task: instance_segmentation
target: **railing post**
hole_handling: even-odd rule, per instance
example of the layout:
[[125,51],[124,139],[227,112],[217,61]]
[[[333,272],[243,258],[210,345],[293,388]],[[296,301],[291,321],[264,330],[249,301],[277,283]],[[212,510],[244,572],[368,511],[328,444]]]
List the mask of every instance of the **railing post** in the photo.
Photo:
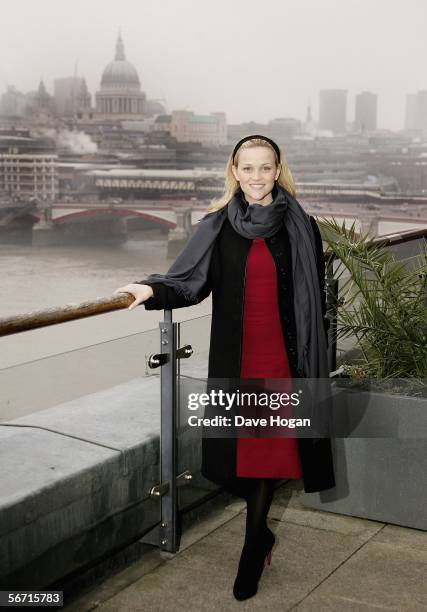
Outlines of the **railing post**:
[[178,340],[177,335],[178,323],[172,323],[172,310],[164,309],[164,321],[159,323],[160,335],[160,355],[154,356],[152,367],[161,366],[160,373],[161,391],[161,424],[159,457],[160,455],[160,483],[151,489],[150,496],[160,498],[160,523],[141,538],[140,542],[158,546],[161,550],[171,553],[177,552],[179,545],[177,534],[178,514],[177,483],[177,350]]
[[177,470],[177,411],[176,407],[177,393],[177,365],[176,352],[178,347],[177,324],[172,322],[172,310],[165,310],[164,321],[160,325],[161,351],[169,354],[169,359],[161,369],[161,435],[160,440],[161,482],[169,483],[169,489],[162,498],[162,519],[163,537],[160,541],[160,549],[170,552],[177,552],[176,530],[178,505],[176,482]]
[[161,432],[160,445],[161,483],[169,483],[168,489],[161,499],[161,508],[162,530],[159,545],[161,549],[173,553],[177,551],[177,544],[176,531],[178,511],[176,476],[177,476],[177,411],[176,407],[177,391],[177,361],[176,354],[178,346],[177,337],[177,323],[172,323],[172,310],[164,310],[164,322],[159,324],[161,341],[161,353],[168,353],[168,361],[161,367]]
[[178,505],[178,487],[190,484],[192,480],[192,474],[188,469],[178,475],[178,444],[179,412],[178,408],[180,359],[189,358],[193,352],[191,345],[185,345],[179,348],[180,340],[180,323],[172,323],[172,310],[164,310],[164,322],[159,323],[160,333],[160,354],[151,355],[148,361],[149,367],[154,368],[160,367],[161,397],[160,465],[160,482],[151,488],[150,496],[154,498],[160,498],[160,521],[140,539],[140,542],[156,546],[165,552],[176,553],[180,546],[181,530],[181,520]]

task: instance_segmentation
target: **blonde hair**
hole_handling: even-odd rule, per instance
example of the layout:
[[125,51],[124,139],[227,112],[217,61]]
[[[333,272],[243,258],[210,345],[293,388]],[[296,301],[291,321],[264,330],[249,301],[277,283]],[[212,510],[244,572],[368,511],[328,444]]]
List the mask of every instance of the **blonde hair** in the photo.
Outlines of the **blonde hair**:
[[[294,181],[286,160],[285,156],[281,148],[279,147],[281,159],[283,161],[279,162],[276,152],[272,146],[265,140],[258,138],[254,138],[243,143],[236,152],[235,159],[235,165],[238,165],[239,154],[241,150],[260,146],[269,148],[274,154],[276,165],[280,165],[280,173],[276,182],[286,189],[295,199],[296,191]],[[219,210],[227,204],[233,197],[239,188],[239,183],[235,178],[232,171],[233,162],[231,153],[227,162],[226,169],[224,189],[224,193],[219,198],[212,200],[207,210],[207,213]]]

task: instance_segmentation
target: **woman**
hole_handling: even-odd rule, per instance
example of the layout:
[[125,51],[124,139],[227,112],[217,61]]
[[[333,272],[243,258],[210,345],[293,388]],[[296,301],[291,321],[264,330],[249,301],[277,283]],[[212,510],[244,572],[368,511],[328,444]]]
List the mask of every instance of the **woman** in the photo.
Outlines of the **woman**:
[[[328,377],[326,301],[324,291],[325,266],[320,231],[314,219],[306,213],[295,198],[295,186],[284,156],[277,144],[265,136],[251,135],[238,142],[229,158],[226,169],[225,192],[219,200],[213,201],[187,244],[166,275],[154,274],[143,280],[121,287],[114,292],[130,292],[135,298],[129,310],[144,302],[145,309],[172,309],[199,303],[212,292],[212,317],[208,377],[226,379]],[[246,500],[247,512],[245,538],[233,591],[235,598],[241,600],[254,596],[266,560],[271,561],[271,552],[275,539],[266,522],[276,483],[285,478],[303,478],[305,492],[319,491],[335,486],[330,438],[229,438],[202,437],[202,475]]]

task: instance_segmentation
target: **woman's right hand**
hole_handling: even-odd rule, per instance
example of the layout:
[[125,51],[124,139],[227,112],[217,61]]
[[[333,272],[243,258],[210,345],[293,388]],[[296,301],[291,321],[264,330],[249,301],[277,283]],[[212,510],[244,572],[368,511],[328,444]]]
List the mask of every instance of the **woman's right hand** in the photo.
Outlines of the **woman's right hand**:
[[131,310],[138,305],[153,296],[153,291],[151,286],[142,284],[131,283],[126,285],[115,290],[112,294],[123,293],[129,293],[135,297],[135,301],[130,304],[127,310]]

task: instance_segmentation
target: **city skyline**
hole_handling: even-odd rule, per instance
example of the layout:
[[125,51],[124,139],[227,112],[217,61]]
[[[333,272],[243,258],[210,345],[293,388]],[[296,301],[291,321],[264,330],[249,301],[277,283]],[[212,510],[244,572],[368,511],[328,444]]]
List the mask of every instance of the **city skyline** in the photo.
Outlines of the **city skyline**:
[[[11,84],[24,93],[36,90],[42,77],[49,93],[53,93],[53,79],[74,75],[77,61],[77,74],[85,78],[92,98],[99,87],[102,70],[113,57],[119,26],[125,43],[126,56],[139,72],[142,89],[149,98],[166,101],[169,110],[186,109],[201,113],[224,110],[229,124],[253,120],[265,122],[276,117],[293,117],[304,121],[309,103],[314,120],[319,119],[319,91],[323,89],[347,89],[347,123],[354,121],[356,95],[366,90],[378,95],[378,127],[398,130],[404,127],[406,95],[427,88],[427,74],[423,65],[427,43],[421,32],[422,18],[427,16],[427,8],[408,0],[405,15],[396,1],[388,2],[386,13],[378,10],[387,5],[380,1],[374,7],[365,1],[346,0],[345,7],[333,0],[299,3],[297,7],[288,2],[272,2],[261,15],[257,3],[236,1],[226,13],[220,10],[225,4],[217,2],[218,10],[206,12],[207,3],[196,4],[192,0],[178,6],[168,0],[158,7],[143,7],[134,2],[124,0],[119,7],[104,7],[96,0],[87,6],[78,0],[71,11],[48,0],[26,7],[27,20],[23,20],[16,6],[8,7],[2,14],[6,27],[0,45],[0,94]],[[294,27],[284,29],[282,41],[279,20],[286,17]],[[287,66],[286,61],[278,62],[290,52],[297,58]],[[363,45],[355,45],[355,39],[363,32]],[[253,44],[259,37],[262,41],[258,54]],[[410,20],[412,31],[402,26]],[[141,27],[134,25],[139,22],[136,16],[141,16]],[[378,38],[368,36],[377,30]],[[364,32],[357,28],[363,23]]]

